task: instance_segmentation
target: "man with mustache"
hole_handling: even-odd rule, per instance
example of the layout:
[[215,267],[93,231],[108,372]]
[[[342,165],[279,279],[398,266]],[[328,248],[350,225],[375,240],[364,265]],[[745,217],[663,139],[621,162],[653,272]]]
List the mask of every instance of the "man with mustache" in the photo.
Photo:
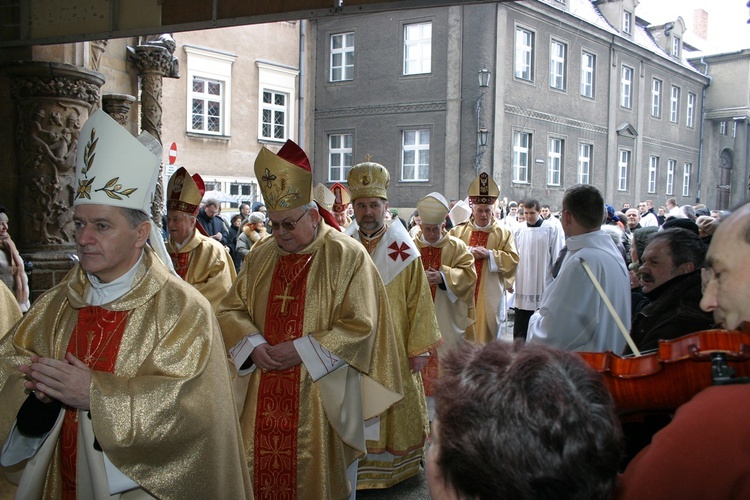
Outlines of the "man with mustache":
[[[637,347],[642,351],[649,351],[658,348],[658,341],[677,338],[689,333],[710,328],[713,322],[710,314],[700,310],[699,305],[701,298],[701,279],[700,272],[705,256],[705,246],[697,234],[684,229],[674,228],[655,233],[651,238],[644,252],[641,265],[638,270],[643,293],[647,299],[638,308],[631,327],[631,335]],[[627,346],[625,353],[629,354],[633,351]]]

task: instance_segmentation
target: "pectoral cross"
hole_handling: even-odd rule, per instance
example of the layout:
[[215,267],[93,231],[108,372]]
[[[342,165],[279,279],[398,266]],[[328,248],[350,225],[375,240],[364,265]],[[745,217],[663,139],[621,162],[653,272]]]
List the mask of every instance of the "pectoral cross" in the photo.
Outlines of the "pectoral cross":
[[290,285],[291,284],[287,284],[286,288],[283,295],[278,295],[274,296],[274,299],[281,299],[282,301],[281,313],[284,314],[286,313],[286,307],[287,301],[291,301],[296,300],[294,296],[289,295]]

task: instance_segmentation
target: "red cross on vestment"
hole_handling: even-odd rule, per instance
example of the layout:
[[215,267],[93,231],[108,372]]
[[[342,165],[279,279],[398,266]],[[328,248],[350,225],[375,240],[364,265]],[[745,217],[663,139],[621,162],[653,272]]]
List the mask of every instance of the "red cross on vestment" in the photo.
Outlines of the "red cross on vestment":
[[409,251],[409,246],[404,241],[399,247],[398,242],[393,242],[388,248],[393,250],[393,252],[390,252],[389,255],[394,261],[397,261],[399,256],[404,261],[410,256]]

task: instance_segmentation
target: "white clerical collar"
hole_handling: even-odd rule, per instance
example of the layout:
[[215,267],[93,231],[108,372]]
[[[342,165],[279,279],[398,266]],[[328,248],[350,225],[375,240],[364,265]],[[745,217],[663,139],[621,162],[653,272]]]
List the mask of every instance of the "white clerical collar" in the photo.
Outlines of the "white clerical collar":
[[487,229],[492,225],[493,221],[491,218],[490,221],[487,225],[483,226],[478,226],[478,225],[475,220],[472,220],[472,223],[475,228],[481,230]]
[[425,245],[432,247],[438,245],[444,238],[447,233],[443,234],[441,234],[439,238],[435,243],[431,243],[426,240],[423,233],[420,233],[420,241]]
[[86,273],[89,280],[90,285],[86,300],[90,305],[99,306],[113,301],[121,297],[131,289],[139,266],[143,258],[144,253],[143,251],[138,260],[132,268],[121,276],[108,283],[101,282],[98,277],[90,273]]
[[195,233],[191,233],[184,241],[180,243],[176,243],[173,239],[172,243],[178,251],[182,249],[191,239]]

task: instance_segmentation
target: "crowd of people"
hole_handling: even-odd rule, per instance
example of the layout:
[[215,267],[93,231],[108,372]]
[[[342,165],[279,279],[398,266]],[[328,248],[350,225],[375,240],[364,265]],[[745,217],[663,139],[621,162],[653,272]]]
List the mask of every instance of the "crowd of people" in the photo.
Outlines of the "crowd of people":
[[[313,186],[312,167],[305,152],[290,140],[277,153],[263,147],[253,164],[264,202],[244,205],[225,223],[218,200],[205,199],[202,177],[181,167],[170,177],[165,195],[167,236],[164,240],[149,215],[160,161],[149,149],[150,135],[134,138],[103,112],[94,113],[81,131],[90,143],[79,150],[74,207],[78,263],[63,281],[29,304],[23,262],[8,235],[7,215],[0,214],[0,270],[9,269],[0,290],[1,465],[17,484],[19,498],[102,498],[138,496],[161,498],[355,498],[357,490],[388,489],[425,469],[432,498],[743,498],[750,494],[749,427],[743,423],[749,385],[706,388],[649,432],[622,426],[602,377],[575,352],[610,352],[627,357],[657,350],[661,342],[715,327],[746,331],[750,293],[750,203],[730,212],[710,212],[704,205],[679,207],[672,198],[656,210],[650,199],[616,211],[592,185],[577,185],[565,191],[559,211],[538,199],[507,201],[490,175],[480,173],[462,200],[449,200],[437,191],[423,197],[406,221],[388,204],[389,170],[370,160],[351,167],[346,183]],[[514,315],[513,343],[501,339],[504,321]]]

